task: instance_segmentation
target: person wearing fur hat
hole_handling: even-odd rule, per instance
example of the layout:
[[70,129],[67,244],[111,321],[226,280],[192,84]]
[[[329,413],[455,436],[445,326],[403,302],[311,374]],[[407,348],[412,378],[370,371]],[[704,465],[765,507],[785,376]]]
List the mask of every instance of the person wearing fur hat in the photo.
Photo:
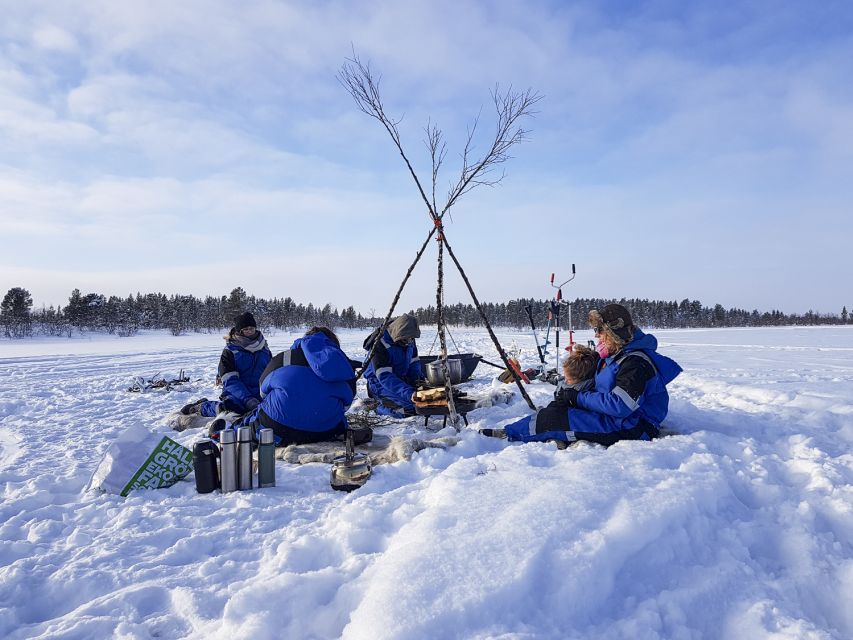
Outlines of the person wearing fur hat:
[[598,340],[596,347],[600,359],[596,371],[594,389],[562,388],[555,395],[555,402],[536,414],[505,427],[506,436],[511,440],[526,441],[559,440],[565,442],[584,440],[608,446],[620,440],[633,439],[648,440],[658,436],[660,426],[668,412],[669,398],[666,386],[683,370],[675,361],[658,353],[656,338],[635,326],[629,311],[623,305],[611,304],[600,310],[590,310],[589,321]]
[[369,353],[377,339],[379,341],[371,359],[365,369],[364,377],[367,382],[368,396],[378,400],[377,413],[399,418],[414,414],[414,404],[411,399],[417,385],[424,377],[415,340],[420,337],[420,331],[416,317],[410,314],[403,314],[391,322],[381,336],[379,327],[366,339],[363,346]]
[[225,337],[226,345],[220,358],[217,379],[224,386],[219,401],[202,399],[184,406],[179,412],[185,415],[199,414],[206,417],[214,417],[219,413],[225,411],[240,415],[256,409],[260,402],[260,377],[272,357],[271,352],[262,333],[257,328],[257,324],[253,315],[247,311],[234,318],[234,325]]

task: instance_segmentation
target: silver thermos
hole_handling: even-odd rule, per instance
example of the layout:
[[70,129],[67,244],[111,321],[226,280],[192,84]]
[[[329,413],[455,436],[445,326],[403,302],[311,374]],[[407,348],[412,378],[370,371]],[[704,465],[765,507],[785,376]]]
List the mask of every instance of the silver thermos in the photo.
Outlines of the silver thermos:
[[225,429],[220,432],[220,444],[221,452],[220,465],[221,491],[224,493],[234,491],[238,489],[237,478],[237,434],[234,429]]
[[239,427],[237,430],[237,484],[239,490],[249,490],[253,488],[253,462],[252,457],[253,435],[253,429],[250,427]]

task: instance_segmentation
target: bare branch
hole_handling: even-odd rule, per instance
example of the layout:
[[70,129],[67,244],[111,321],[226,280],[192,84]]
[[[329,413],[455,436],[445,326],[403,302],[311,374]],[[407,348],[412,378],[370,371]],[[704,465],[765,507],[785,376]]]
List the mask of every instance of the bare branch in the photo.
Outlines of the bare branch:
[[425,142],[431,157],[432,175],[432,203],[433,211],[437,210],[435,195],[439,171],[442,164],[446,156],[446,144],[443,140],[443,136],[441,130],[434,124],[429,121],[425,130],[427,138]]
[[[462,165],[463,163],[462,174],[464,175],[470,164],[470,157],[474,150],[474,141],[480,118],[482,114],[482,106],[481,108],[471,125],[467,129],[467,134],[466,141],[462,155]],[[452,188],[448,195],[448,201],[452,194]]]
[[510,87],[503,94],[497,86],[491,93],[497,116],[494,136],[487,152],[481,158],[471,161],[473,142],[479,119],[479,114],[468,131],[468,136],[462,155],[462,169],[458,182],[453,185],[448,193],[447,201],[439,216],[440,219],[453,206],[460,196],[478,186],[493,186],[501,182],[506,175],[502,168],[499,176],[494,173],[500,165],[510,159],[509,150],[515,145],[526,140],[530,131],[520,126],[520,120],[526,117],[535,115],[534,107],[543,97],[531,89],[517,92]]
[[515,145],[528,139],[529,130],[523,128],[520,123],[523,118],[535,115],[534,107],[543,97],[531,89],[523,91],[514,91],[511,86],[504,92],[497,86],[490,92],[497,116],[494,136],[486,152],[479,158],[474,159],[474,144],[480,117],[479,113],[468,129],[467,139],[462,154],[462,168],[458,180],[448,191],[446,203],[439,213],[435,197],[438,174],[446,155],[446,147],[442,133],[435,124],[427,123],[425,143],[430,153],[432,164],[432,198],[428,197],[403,148],[398,126],[402,119],[394,119],[386,114],[379,90],[381,75],[374,75],[368,63],[363,63],[353,49],[353,57],[346,60],[337,76],[339,81],[350,94],[362,112],[378,120],[386,130],[397,148],[406,165],[433,220],[438,222],[461,196],[478,186],[495,186],[503,180],[505,173],[500,166],[511,158],[509,151]]
[[348,58],[341,68],[337,76],[338,80],[354,99],[359,109],[364,113],[378,120],[388,132],[404,161],[429,211],[430,216],[435,219],[437,214],[435,208],[427,196],[416,173],[403,149],[399,132],[397,125],[401,122],[402,118],[395,120],[386,115],[379,91],[379,83],[382,76],[374,76],[369,63],[363,63],[353,49],[353,58]]

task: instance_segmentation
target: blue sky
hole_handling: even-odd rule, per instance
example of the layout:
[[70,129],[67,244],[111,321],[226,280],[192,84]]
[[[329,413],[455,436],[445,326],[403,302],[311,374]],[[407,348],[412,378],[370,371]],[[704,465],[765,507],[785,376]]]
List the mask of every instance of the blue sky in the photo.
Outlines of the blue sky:
[[[578,272],[565,297],[642,297],[794,312],[851,309],[853,215],[853,5],[847,2],[358,2],[2,2],[0,6],[0,294],[13,286],[26,286],[38,304],[65,304],[72,289],[122,295],[139,291],[220,295],[239,285],[254,294],[384,311],[430,226],[416,190],[384,130],[358,110],[335,76],[353,47],[380,72],[387,110],[400,117],[404,144],[422,178],[429,177],[422,129],[430,119],[444,129],[449,158],[440,185],[455,181],[466,128],[482,107],[481,128],[492,126],[489,91],[497,82],[543,93],[529,141],[515,149],[502,185],[470,192],[452,211],[447,233],[481,300],[550,296],[549,273],[566,278],[574,262]],[[402,309],[435,303],[435,252],[430,249],[403,297]],[[453,269],[448,272],[446,302],[469,300]]]

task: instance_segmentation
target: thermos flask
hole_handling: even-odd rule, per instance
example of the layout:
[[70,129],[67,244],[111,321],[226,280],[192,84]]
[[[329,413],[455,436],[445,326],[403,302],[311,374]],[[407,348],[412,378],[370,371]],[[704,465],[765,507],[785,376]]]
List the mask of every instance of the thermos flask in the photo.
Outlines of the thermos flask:
[[275,487],[275,456],[274,433],[272,429],[266,428],[262,428],[259,432],[258,465],[258,487]]
[[208,438],[204,438],[195,442],[193,448],[193,464],[197,493],[209,493],[220,487],[219,476],[217,466],[217,459],[219,452],[218,448],[212,440]]
[[231,428],[220,431],[221,460],[220,465],[221,485],[221,489],[223,493],[237,490],[237,451],[236,432]]
[[237,482],[239,490],[249,490],[253,488],[252,448],[253,442],[253,429],[250,427],[239,427],[237,430]]

